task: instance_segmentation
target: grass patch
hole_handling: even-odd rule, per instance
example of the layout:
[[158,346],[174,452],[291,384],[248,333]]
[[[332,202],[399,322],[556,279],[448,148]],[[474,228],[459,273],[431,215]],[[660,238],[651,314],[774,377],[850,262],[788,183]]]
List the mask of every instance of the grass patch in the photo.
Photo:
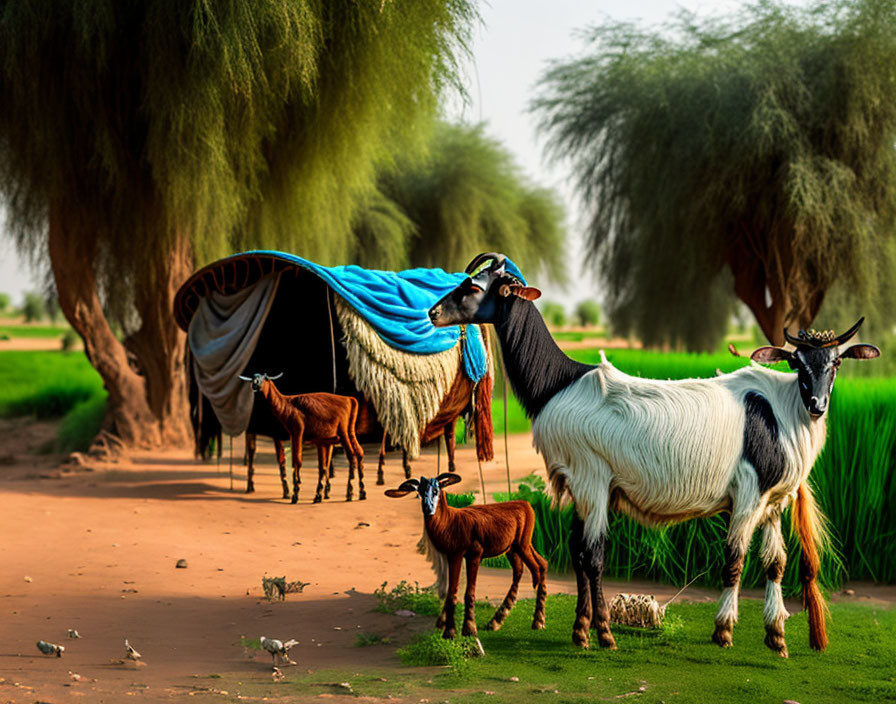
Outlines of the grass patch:
[[477,656],[479,652],[475,637],[460,636],[450,640],[443,639],[440,631],[432,630],[418,635],[413,642],[397,651],[403,664],[414,666],[448,666],[456,671],[465,669],[469,659]]
[[56,443],[56,449],[61,452],[86,451],[101,429],[106,409],[106,392],[100,392],[79,403],[65,415],[58,431]]
[[39,418],[61,417],[79,404],[103,392],[102,380],[82,352],[64,353],[60,351],[1,351],[0,356],[0,416],[9,417],[33,415]]
[[[458,660],[454,650],[442,655],[443,641],[434,630],[400,650],[406,668],[344,668],[311,672],[296,668],[284,669],[287,681],[272,685],[267,669],[248,678],[246,671],[227,674],[219,686],[247,697],[292,696],[303,702],[324,693],[363,697],[398,697],[405,701],[484,702],[494,704],[547,701],[559,704],[602,701],[674,702],[678,704],[736,704],[793,700],[815,704],[876,703],[896,698],[896,675],[892,667],[892,653],[896,645],[896,610],[883,610],[864,605],[833,604],[830,629],[831,645],[824,654],[809,650],[806,616],[799,612],[787,621],[789,660],[782,660],[764,646],[763,607],[759,600],[741,600],[740,622],[734,631],[734,648],[720,649],[710,641],[716,604],[673,603],[667,611],[667,626],[657,632],[613,627],[619,650],[579,650],[570,641],[576,599],[568,595],[551,595],[547,601],[547,630],[531,631],[532,600],[523,600],[516,606],[499,632],[482,629],[491,613],[482,609],[476,613],[486,657]],[[337,683],[349,683],[351,692],[336,688]],[[440,670],[432,666],[438,656],[444,659]]]
[[428,587],[422,589],[416,581],[413,585],[403,580],[391,589],[387,588],[388,583],[384,582],[374,593],[378,600],[376,611],[383,613],[394,613],[399,610],[409,610],[421,615],[437,616],[441,612],[442,604],[435,590]]
[[500,632],[481,631],[490,614],[476,614],[486,657],[459,660],[453,651],[442,657],[439,634],[431,631],[399,653],[404,664],[412,664],[408,651],[424,665],[439,657],[452,658],[445,673],[427,677],[437,689],[464,693],[463,701],[515,702],[543,694],[560,695],[552,701],[581,702],[632,696],[642,701],[738,703],[792,700],[820,703],[881,701],[896,696],[896,678],[890,658],[896,643],[896,611],[853,605],[832,605],[831,645],[824,654],[809,650],[806,616],[799,612],[788,621],[789,660],[782,660],[765,647],[761,601],[742,600],[741,619],[734,632],[735,648],[722,650],[710,642],[716,604],[672,604],[667,611],[667,627],[654,631],[613,627],[619,650],[578,650],[569,642],[576,598],[557,594],[547,600],[548,629],[534,632],[529,627],[534,602],[525,599],[516,606]]

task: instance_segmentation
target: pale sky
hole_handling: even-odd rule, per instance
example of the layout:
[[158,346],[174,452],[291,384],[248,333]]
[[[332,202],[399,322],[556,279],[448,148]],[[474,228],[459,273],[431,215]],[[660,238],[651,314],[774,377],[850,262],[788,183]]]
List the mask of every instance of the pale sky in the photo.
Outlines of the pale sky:
[[[488,133],[505,144],[530,179],[536,184],[556,188],[568,213],[570,287],[565,293],[544,285],[545,296],[569,304],[597,294],[596,287],[590,276],[581,276],[581,211],[567,183],[565,168],[549,168],[542,159],[541,145],[536,137],[533,118],[526,111],[537,80],[549,60],[573,56],[582,50],[582,42],[576,35],[576,31],[608,19],[641,20],[650,25],[659,25],[682,7],[702,16],[732,12],[743,4],[734,0],[642,0],[635,2],[620,0],[494,0],[481,6],[483,25],[475,31],[473,50],[475,65],[468,70],[468,90],[472,103],[459,116],[470,122],[486,121]],[[0,235],[0,292],[10,293],[19,305],[24,291],[36,287],[25,264],[18,259],[6,233]]]

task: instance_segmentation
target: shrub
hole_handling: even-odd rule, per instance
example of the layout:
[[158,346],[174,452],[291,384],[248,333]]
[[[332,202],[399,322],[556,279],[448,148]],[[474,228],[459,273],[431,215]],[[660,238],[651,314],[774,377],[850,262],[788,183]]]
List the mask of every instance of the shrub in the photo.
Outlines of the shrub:
[[384,582],[374,593],[379,602],[376,611],[383,613],[393,613],[399,610],[409,610],[418,614],[436,616],[441,612],[442,604],[434,588],[430,587],[421,588],[417,582],[413,585],[403,580],[390,590],[386,590],[388,582]]
[[599,325],[601,312],[600,306],[594,300],[586,299],[578,303],[575,310],[574,316],[578,324],[584,327]]
[[564,327],[567,323],[567,316],[564,308],[560,303],[548,301],[544,303],[541,312],[544,319],[549,326],[558,327]]
[[459,636],[453,639],[444,639],[439,630],[431,630],[418,635],[409,645],[398,650],[397,653],[405,665],[420,666],[448,666],[456,670],[462,670],[466,666],[468,658],[479,656],[479,648],[476,638],[469,636]]
[[39,294],[35,292],[26,292],[23,299],[22,312],[24,316],[24,321],[28,323],[41,320],[45,314],[45,305],[43,297]]

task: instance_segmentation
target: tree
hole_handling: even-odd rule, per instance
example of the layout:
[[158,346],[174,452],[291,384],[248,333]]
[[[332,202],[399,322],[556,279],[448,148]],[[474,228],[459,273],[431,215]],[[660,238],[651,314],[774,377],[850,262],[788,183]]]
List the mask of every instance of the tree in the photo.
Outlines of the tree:
[[472,252],[499,251],[508,254],[529,277],[536,278],[541,270],[547,278],[562,282],[565,277],[565,236],[562,207],[553,193],[528,183],[505,148],[485,135],[484,127],[437,123],[424,153],[405,153],[381,173],[377,190],[358,214],[355,224],[358,246],[354,257],[363,265],[393,267],[405,266],[438,267],[459,271],[468,263]]
[[599,324],[600,320],[600,306],[593,300],[587,299],[579,302],[575,309],[574,317],[581,326],[595,326]]
[[566,312],[562,304],[551,301],[547,301],[542,304],[541,310],[542,316],[549,325],[556,328],[563,327],[567,324],[567,319]]
[[9,294],[4,293],[0,293],[0,312],[5,312],[8,308],[11,302],[11,298]]
[[672,34],[643,30],[631,24],[607,23],[590,31],[588,54],[575,60],[554,63],[542,78],[539,98],[533,103],[553,157],[571,160],[578,189],[591,211],[587,245],[590,263],[597,265],[606,288],[608,313],[618,329],[637,332],[647,344],[682,343],[701,349],[716,345],[731,311],[732,291],[749,306],[767,338],[777,345],[783,343],[782,328],[809,327],[833,282],[843,281],[866,310],[876,302],[878,314],[896,309],[888,281],[894,270],[894,219],[896,192],[896,3],[837,0],[805,9],[789,8],[770,0],[751,6],[734,19],[698,21],[692,14],[680,14]]
[[25,293],[23,297],[22,312],[25,323],[38,322],[45,316],[45,305],[43,296],[36,292],[30,291]]
[[61,4],[45,0],[6,0],[0,8],[0,184],[18,246],[38,261],[47,252],[64,315],[83,339],[86,354],[102,376],[110,397],[102,436],[111,443],[146,445],[187,440],[188,429],[183,369],[184,338],[172,319],[172,295],[193,268],[234,248],[273,245],[325,262],[344,261],[355,243],[351,223],[358,206],[374,189],[376,169],[399,148],[406,150],[422,142],[443,91],[456,84],[456,60],[465,47],[476,12],[470,0],[423,0],[398,6],[392,1],[288,3],[249,0],[215,3],[186,0],[161,0],[123,3],[98,0]]

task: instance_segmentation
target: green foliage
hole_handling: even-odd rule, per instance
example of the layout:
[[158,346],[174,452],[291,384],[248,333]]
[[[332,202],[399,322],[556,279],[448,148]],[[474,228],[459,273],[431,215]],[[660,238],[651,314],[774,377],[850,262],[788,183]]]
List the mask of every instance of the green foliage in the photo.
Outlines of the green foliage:
[[700,20],[686,12],[657,31],[609,21],[588,31],[586,53],[579,58],[554,63],[542,78],[540,97],[533,103],[553,156],[571,161],[578,189],[592,211],[587,242],[590,262],[598,267],[607,295],[608,315],[623,335],[635,330],[647,345],[672,344],[703,350],[714,348],[724,330],[732,304],[732,272],[737,276],[738,294],[755,312],[763,307],[766,284],[789,321],[811,318],[822,294],[836,281],[844,282],[854,305],[892,322],[896,311],[893,290],[896,175],[896,7],[892,2],[837,0],[798,9],[773,0],[751,4],[730,20]]
[[94,264],[109,308],[124,325],[129,322],[135,293],[161,286],[177,246],[187,243],[199,265],[234,248],[273,244],[325,263],[346,260],[354,242],[350,225],[358,204],[373,191],[377,167],[391,161],[393,154],[419,148],[445,89],[458,87],[457,70],[478,12],[469,0],[423,0],[413,3],[332,1],[307,3],[243,0],[225,3],[175,0],[122,3],[97,0],[61,5],[47,0],[5,2],[0,19],[0,181],[21,250],[41,252],[49,214],[81,248],[79,266]]
[[567,323],[567,317],[565,309],[562,304],[551,301],[545,301],[541,307],[541,312],[543,317],[548,325],[554,327],[564,327]]
[[479,654],[476,639],[470,636],[459,636],[454,639],[443,639],[440,630],[431,630],[418,635],[413,642],[397,651],[403,664],[415,666],[447,666],[456,671],[463,671],[466,667],[467,661]]
[[99,392],[87,399],[76,404],[64,417],[58,431],[55,449],[61,452],[86,451],[101,429],[106,410],[106,392]]
[[72,350],[80,339],[73,329],[69,328],[64,333],[61,338],[61,347],[62,351],[67,352]]
[[436,616],[441,612],[442,604],[434,588],[421,588],[417,582],[413,585],[403,580],[390,590],[387,590],[387,581],[383,583],[374,593],[378,600],[377,612],[390,613],[404,609],[412,611],[418,614]]
[[579,302],[576,306],[574,316],[577,323],[582,326],[597,326],[600,322],[600,316],[601,310],[599,304],[595,301],[591,299],[587,299]]
[[11,303],[11,298],[9,294],[5,293],[0,293],[0,312],[6,312],[9,307]]
[[78,404],[102,393],[102,381],[82,353],[66,354],[59,351],[2,351],[0,355],[0,416],[10,417],[28,415],[34,415],[39,418],[59,417],[64,415]]
[[[716,603],[674,603],[667,608],[667,626],[657,632],[611,626],[619,648],[612,653],[595,646],[585,652],[574,647],[569,640],[575,613],[575,595],[549,595],[546,604],[547,629],[531,631],[532,600],[520,600],[499,632],[483,630],[491,613],[477,610],[477,622],[486,657],[466,659],[459,668],[402,674],[403,687],[416,687],[409,699],[479,701],[506,704],[540,700],[564,702],[626,701],[736,704],[792,700],[834,704],[846,701],[876,703],[896,696],[896,685],[891,670],[892,650],[896,645],[896,610],[861,604],[832,604],[831,642],[825,654],[809,650],[806,612],[796,612],[787,622],[787,641],[791,659],[783,661],[764,645],[763,604],[759,599],[742,599],[732,649],[721,649],[710,641]],[[429,634],[432,649],[438,649],[438,633]],[[352,682],[357,694],[365,696],[368,690]]]
[[[423,154],[403,152],[394,165],[381,171],[378,194],[355,226],[359,235],[356,260],[382,266],[393,261],[400,245],[405,245],[409,265],[460,270],[469,262],[472,253],[487,251],[511,252],[515,262],[531,277],[542,271],[547,278],[562,281],[565,277],[563,212],[555,193],[532,186],[526,181],[507,150],[485,134],[484,127],[438,123]],[[376,247],[364,250],[373,233],[377,233]],[[394,210],[384,206],[383,201],[394,204]]]
[[476,495],[474,493],[456,494],[445,492],[443,495],[449,506],[456,508],[462,508],[471,505],[475,502]]
[[41,295],[35,292],[26,292],[23,297],[22,312],[25,324],[39,321],[44,317],[46,312],[44,299]]

